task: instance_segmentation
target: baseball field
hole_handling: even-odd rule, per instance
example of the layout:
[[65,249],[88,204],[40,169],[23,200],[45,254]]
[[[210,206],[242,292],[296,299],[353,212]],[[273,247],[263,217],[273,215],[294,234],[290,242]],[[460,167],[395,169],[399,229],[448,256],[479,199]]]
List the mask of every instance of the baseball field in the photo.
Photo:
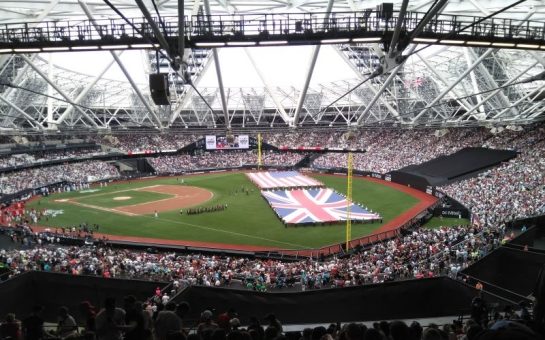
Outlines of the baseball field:
[[[111,183],[106,187],[95,186],[89,189],[76,192],[60,193],[36,199],[28,203],[27,208],[47,209],[48,219],[41,218],[38,225],[50,227],[66,227],[77,226],[81,223],[99,224],[99,233],[137,241],[150,240],[176,242],[199,246],[210,246],[235,245],[243,249],[256,250],[268,248],[285,249],[309,249],[342,242],[345,238],[344,224],[308,227],[285,227],[264,199],[255,185],[242,173],[231,172],[179,177],[169,177]],[[413,215],[425,208],[433,199],[415,190],[387,182],[366,178],[355,178],[353,186],[353,199],[384,217],[382,223],[352,224],[352,239],[390,228],[401,218]],[[346,176],[312,175],[327,186],[342,193],[346,191]],[[207,211],[197,214],[187,214],[198,209]]]

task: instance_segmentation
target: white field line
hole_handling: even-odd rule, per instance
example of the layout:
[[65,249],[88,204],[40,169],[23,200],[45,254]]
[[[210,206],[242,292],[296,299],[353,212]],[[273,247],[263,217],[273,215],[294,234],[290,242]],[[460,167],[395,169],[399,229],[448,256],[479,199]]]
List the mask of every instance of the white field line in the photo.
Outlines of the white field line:
[[106,208],[98,206],[87,204],[69,200],[69,201],[65,203],[68,203],[88,208],[90,208],[102,211],[111,212],[124,215],[131,216],[142,216],[140,215],[128,212],[118,210],[109,208]]
[[141,189],[156,187],[160,185],[151,185],[153,186],[149,186],[138,188],[127,189],[116,191],[105,192],[94,194],[81,196],[79,197],[73,197],[69,199],[73,200],[71,199],[77,199],[93,197],[101,196],[119,193],[131,191],[137,191]]
[[[202,229],[234,235],[250,238],[268,241],[268,242],[272,242],[285,245],[294,246],[303,249],[312,249],[309,247],[297,244],[270,239],[258,236],[245,234],[231,231],[227,230],[219,229],[214,228],[195,224],[179,221],[167,219],[163,219],[159,218],[161,220],[179,224],[186,225]],[[146,215],[140,215],[148,218],[155,219],[154,217]]]

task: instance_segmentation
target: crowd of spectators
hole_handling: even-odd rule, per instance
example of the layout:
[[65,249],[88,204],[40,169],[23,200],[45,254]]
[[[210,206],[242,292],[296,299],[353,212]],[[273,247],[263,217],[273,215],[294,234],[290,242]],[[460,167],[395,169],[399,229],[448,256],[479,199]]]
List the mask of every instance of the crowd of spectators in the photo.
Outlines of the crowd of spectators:
[[42,233],[32,233],[28,227],[23,227],[24,234],[34,239],[34,246],[22,250],[0,251],[0,264],[11,269],[13,275],[32,270],[60,272],[76,275],[87,275],[175,282],[176,286],[200,285],[209,286],[231,286],[235,283],[242,287],[258,290],[278,289],[297,286],[306,289],[350,286],[404,279],[430,277],[441,275],[457,276],[458,272],[499,245],[504,236],[504,228],[498,227],[461,226],[437,229],[416,228],[410,231],[403,236],[365,248],[348,257],[334,257],[330,259],[306,260],[293,262],[267,259],[196,254],[154,253],[101,246],[69,247],[58,244],[59,236],[66,236],[53,231]]
[[193,135],[171,134],[121,134],[117,135],[105,135],[103,136],[97,135],[94,139],[96,143],[104,145],[118,149],[124,152],[130,152],[134,153],[141,152],[153,152],[169,150],[174,151],[182,148],[196,141],[199,137]]
[[[473,225],[434,229],[417,228],[406,231],[398,237],[359,249],[349,256],[292,261],[198,254],[156,253],[110,247],[98,244],[74,247],[62,245],[57,230],[36,234],[27,226],[20,227],[26,240],[24,249],[0,250],[0,266],[9,268],[12,276],[31,270],[109,277],[170,281],[175,289],[191,285],[238,287],[263,291],[297,287],[303,290],[351,286],[395,280],[447,275],[456,278],[461,270],[499,246],[506,236],[503,221],[545,212],[545,132],[542,126],[526,132],[509,131],[504,135],[493,136],[481,129],[466,129],[452,130],[438,138],[429,130],[397,130],[360,132],[356,138],[335,132],[324,135],[320,132],[309,135],[308,143],[365,148],[368,152],[356,155],[355,168],[383,173],[411,164],[419,163],[441,155],[454,152],[466,146],[485,146],[518,150],[521,154],[514,159],[477,177],[462,181],[443,188],[445,192],[469,207],[475,217]],[[487,330],[487,320],[474,320],[464,327],[457,324],[442,328],[431,327],[424,331],[417,325],[408,326],[402,322],[381,323],[369,328],[355,324],[307,331],[306,340],[358,339],[450,339],[479,334],[484,339],[492,339],[497,330]],[[26,170],[4,176],[0,183],[1,192],[6,194],[65,180],[73,182],[86,182],[90,176],[98,180],[120,176],[114,167],[104,162],[90,161]],[[202,168],[234,167],[258,162],[255,151],[232,151],[147,158],[158,173],[172,173]],[[176,313],[176,306],[160,296],[154,303],[134,307],[135,301],[125,305],[126,310],[135,308],[141,313],[147,312],[146,334],[154,333],[158,339],[167,339],[167,334],[153,329],[153,324],[164,330],[163,319],[181,317],[175,328],[184,339],[182,316]],[[297,164],[306,154],[265,152],[263,159],[265,165]],[[347,155],[329,153],[314,161],[315,167],[345,167]],[[202,314],[195,340],[207,340],[204,330],[223,329],[214,322],[210,310]],[[231,316],[222,335],[207,335],[213,340],[234,332],[244,333]],[[247,334],[255,340],[272,340],[281,333],[279,320],[268,338],[266,329],[256,336]],[[296,132],[281,140],[274,134],[266,135],[266,141],[297,144]],[[100,313],[122,313],[110,301],[97,316],[97,325]],[[137,136],[132,142],[138,144],[140,138],[148,139],[150,145],[159,145],[155,137]],[[518,331],[530,334],[530,330],[519,326]],[[15,323],[13,316],[4,323]],[[131,332],[131,328],[119,329],[124,331]]]
[[225,168],[234,167],[239,167],[248,164],[256,164],[257,160],[257,157],[255,153],[251,151],[217,151],[215,152],[206,152],[194,155],[188,154],[183,154],[172,156],[161,156],[153,158],[147,158],[148,162],[150,163],[157,173],[177,173],[197,169]]
[[106,154],[100,150],[100,149],[97,145],[96,147],[82,148],[58,151],[16,154],[0,157],[0,169],[15,167],[23,167],[45,162],[71,159],[83,157],[90,157]]
[[[545,139],[537,140],[530,136],[524,140],[528,143],[519,149],[520,153],[516,158],[497,167],[480,174],[479,176],[451,184],[440,189],[466,206],[471,210],[476,221],[489,225],[519,218],[529,217],[545,213]],[[545,135],[545,131],[540,131]]]
[[32,189],[42,187],[51,184],[65,181],[75,183],[83,183],[118,178],[119,174],[118,170],[112,165],[108,163],[100,161],[84,161],[86,162],[72,163],[38,168],[26,169],[21,171],[4,174],[0,179],[0,193],[5,194],[12,194],[27,189]]
[[[473,146],[482,146],[488,135],[485,129],[475,128],[466,128],[462,129],[451,129],[444,135],[438,137],[433,129],[409,130],[363,130],[353,137],[363,143],[364,153],[354,153],[354,169],[382,173],[386,173],[413,164],[418,164],[432,159],[442,155],[453,153],[463,148]],[[313,166],[319,168],[346,168],[347,160],[347,154],[337,153],[327,153],[313,161]]]
[[[39,305],[35,306],[31,314],[19,321],[14,314],[8,314],[0,326],[0,336],[14,340],[27,339],[43,339],[154,340],[284,340],[289,339],[312,340],[477,340],[504,339],[536,340],[541,338],[534,329],[539,329],[539,325],[533,321],[526,306],[505,309],[501,311],[488,310],[488,306],[477,297],[471,302],[471,318],[466,321],[456,320],[440,325],[433,323],[423,326],[415,320],[409,325],[403,321],[386,321],[362,323],[331,323],[328,327],[318,326],[305,328],[301,331],[287,331],[278,317],[271,313],[254,316],[244,319],[231,307],[217,311],[208,309],[201,311],[198,319],[190,319],[191,305],[185,301],[177,303],[171,301],[158,290],[157,295],[147,301],[139,301],[132,295],[125,296],[120,302],[111,297],[106,298],[100,310],[88,301],[80,301],[78,311],[70,311],[66,306],[60,306],[58,314],[58,323],[53,331],[45,330],[45,321],[42,315],[43,307]],[[80,332],[77,321],[84,326]]]
[[[172,156],[149,157],[147,159],[157,173],[178,173],[186,171],[201,169],[238,167],[246,165],[256,165],[258,161],[258,156],[256,150],[249,150],[247,151],[223,151],[205,152],[193,155],[189,154],[183,154]],[[301,153],[279,153],[271,151],[265,151],[262,155],[262,161],[263,165],[272,166],[291,166],[295,165],[303,159],[306,155]]]

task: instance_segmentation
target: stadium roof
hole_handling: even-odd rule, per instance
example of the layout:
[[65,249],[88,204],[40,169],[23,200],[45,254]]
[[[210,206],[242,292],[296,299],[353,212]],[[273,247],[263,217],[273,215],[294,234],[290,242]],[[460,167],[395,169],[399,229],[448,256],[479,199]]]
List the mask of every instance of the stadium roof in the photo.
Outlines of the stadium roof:
[[[402,55],[408,59],[358,86],[384,62],[388,44],[352,41],[333,44],[274,47],[225,47],[216,49],[220,68],[216,68],[215,51],[210,48],[186,49],[187,69],[185,76],[192,79],[194,88],[183,82],[164,57],[151,50],[10,54],[0,54],[0,131],[97,130],[151,128],[257,128],[297,126],[316,126],[350,128],[365,126],[446,126],[526,124],[544,118],[542,101],[545,83],[541,78],[545,63],[544,44],[515,49],[496,48],[490,43],[481,43],[469,47],[445,44],[426,47],[423,39],[402,48]],[[27,27],[40,27],[45,24],[74,27],[90,19],[113,19],[112,27],[122,19],[105,1],[47,0],[20,1],[0,1],[0,22],[7,32],[14,23],[28,22]],[[211,14],[240,19],[250,15],[271,26],[270,13],[290,13],[294,15],[325,15],[329,2],[324,0],[194,0],[185,2],[184,12],[188,18],[205,15],[209,4]],[[462,15],[467,20],[472,17],[485,17],[510,5],[516,1],[494,0],[452,0],[437,11],[442,15]],[[528,20],[545,23],[545,3],[541,1],[526,1],[492,17],[504,24],[509,19],[509,27],[519,28],[528,25]],[[169,74],[171,106],[156,106],[150,97],[148,75],[158,70]],[[368,9],[375,10],[381,1],[346,0],[332,2],[331,12],[340,17],[352,11],[356,17]],[[143,3],[155,15],[154,4],[164,21],[177,21],[178,0],[148,0]],[[142,18],[142,13],[134,0],[111,0],[111,4],[127,18]],[[435,1],[409,1],[407,12],[427,12]],[[403,1],[394,1],[394,11],[400,10]]]

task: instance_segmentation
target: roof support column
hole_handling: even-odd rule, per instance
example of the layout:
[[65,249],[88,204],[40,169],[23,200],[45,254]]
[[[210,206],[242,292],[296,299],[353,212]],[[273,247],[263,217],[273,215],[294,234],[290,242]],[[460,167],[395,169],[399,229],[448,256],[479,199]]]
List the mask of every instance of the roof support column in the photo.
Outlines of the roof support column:
[[[298,123],[301,110],[304,103],[310,82],[312,77],[319,52],[321,48],[321,45],[316,45],[313,50],[306,78],[297,103],[291,126],[296,127]],[[329,0],[325,13],[324,20],[324,25],[328,24],[329,17],[333,6],[334,0]]]
[[[481,92],[478,83],[477,78],[475,72],[475,68],[473,68],[469,73],[473,90],[473,91],[478,94],[476,96],[478,101],[482,101],[482,97],[479,93]],[[470,67],[473,59],[469,51],[470,48],[466,48],[465,50],[464,48],[464,54],[468,67]],[[480,106],[480,113],[484,115],[484,107]],[[478,65],[479,69],[482,64],[481,64]]]
[[[88,93],[104,75],[111,67],[115,63],[115,59],[112,59],[100,73],[88,84],[86,86],[77,96],[74,101],[76,104],[80,104],[82,100],[86,97]],[[53,123],[58,124],[62,123],[67,116],[73,111],[74,107],[72,106],[63,112],[63,114]],[[121,55],[124,50],[117,52],[117,55]]]
[[31,116],[29,115],[23,110],[14,104],[10,101],[6,99],[2,96],[0,94],[0,101],[4,102],[5,103],[20,114],[25,117],[30,124],[35,128],[42,130],[45,128],[37,121]]
[[281,116],[284,121],[288,124],[290,123],[290,118],[282,105],[282,104],[274,92],[273,88],[259,68],[256,63],[248,48],[244,48],[244,50],[256,72],[261,80],[264,84]]
[[[362,82],[365,78],[364,76],[357,68],[348,58],[345,53],[336,46],[335,50],[338,54],[353,71]],[[379,96],[378,98],[383,105],[388,109],[393,116],[399,116],[399,114],[394,107],[393,107],[385,100]],[[364,86],[371,91],[376,95],[378,91],[368,82],[364,82]],[[378,117],[372,112],[370,113],[378,120],[380,120],[380,117]],[[366,107],[369,104],[365,104]]]
[[[228,110],[227,105],[227,99],[226,99],[221,70],[219,57],[218,56],[217,48],[213,48],[212,50],[216,73],[217,77],[221,100],[224,117],[226,128],[230,129],[230,122]],[[211,12],[210,7],[209,0],[204,0],[205,7],[206,13],[208,17],[208,23],[211,34],[212,31],[212,26],[210,21],[211,19]]]
[[461,74],[453,83],[444,90],[416,116],[411,120],[414,122],[430,109],[433,106],[437,103],[450,92],[457,85],[476,67],[492,52],[492,49],[489,49],[482,55],[472,64],[468,68],[468,69]]
[[[445,86],[449,86],[448,82],[441,73],[438,72],[434,66],[429,63],[426,59],[426,58],[421,57],[417,52],[417,56],[426,66]],[[460,100],[456,100],[459,104],[467,110],[469,110],[471,106],[465,99],[458,99]],[[459,93],[456,89],[453,88],[452,91],[456,96],[457,97],[463,97],[463,95]]]
[[[163,128],[161,121],[149,103],[144,96],[118,56],[114,51],[110,51],[110,53],[124,74],[131,85],[133,89],[148,111],[155,120],[159,128]],[[79,5],[83,10],[95,28],[97,28],[97,24],[91,12],[84,0],[78,0]],[[102,31],[97,29],[97,32],[102,35]]]
[[[382,86],[375,95],[365,109],[360,115],[356,123],[357,125],[361,125],[365,116],[380,97],[384,92],[392,81],[394,80],[397,75],[398,70],[404,65],[400,64],[395,67],[391,72],[385,81]],[[409,50],[407,55],[411,55],[415,49],[417,45],[413,44]],[[398,112],[395,116],[398,120],[401,119]]]
[[59,87],[43,72],[35,65],[31,59],[26,56],[27,55],[22,54],[21,56],[25,61],[25,62],[49,84],[70,104],[86,118],[94,127],[99,128],[99,126],[96,122],[94,118],[91,117],[83,110]]
[[[472,107],[465,113],[456,120],[458,121],[462,120],[465,117],[471,115],[476,109],[484,104],[502,90],[502,88],[498,88],[491,93]],[[516,75],[503,85],[502,87],[506,87],[510,85],[516,81],[530,70],[537,65],[537,61],[531,65],[527,67],[527,68]]]

